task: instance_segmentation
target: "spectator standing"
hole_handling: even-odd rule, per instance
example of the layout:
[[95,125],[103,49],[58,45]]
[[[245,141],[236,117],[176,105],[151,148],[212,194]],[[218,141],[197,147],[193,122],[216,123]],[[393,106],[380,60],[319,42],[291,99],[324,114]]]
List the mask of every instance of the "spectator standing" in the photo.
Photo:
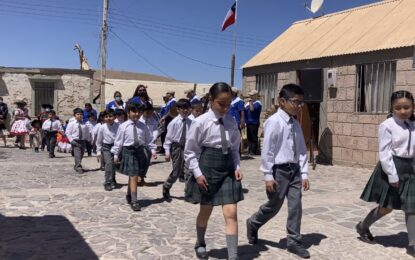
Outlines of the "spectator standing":
[[94,118],[97,118],[97,111],[94,109],[93,109],[91,104],[89,103],[85,103],[85,106],[83,111],[83,115],[82,122],[85,123],[89,121],[89,118],[91,114],[94,115]]
[[245,105],[245,117],[247,130],[248,148],[248,153],[251,155],[256,155],[258,150],[258,131],[260,123],[260,116],[262,108],[261,101],[257,100],[258,94],[257,90],[253,90],[248,93],[249,97],[249,101]]
[[114,100],[107,104],[106,106],[106,110],[111,109],[115,110],[120,109],[125,110],[126,104],[122,99],[122,96],[120,92],[119,91],[115,91],[114,94]]
[[7,148],[7,142],[6,138],[8,135],[7,127],[6,126],[6,122],[8,115],[8,108],[7,104],[3,102],[3,98],[1,96],[0,98],[0,136],[3,140],[5,148],[6,146]]
[[200,97],[197,96],[195,92],[195,90],[192,89],[186,90],[184,93],[189,100],[192,106],[195,102],[196,103],[200,102]]

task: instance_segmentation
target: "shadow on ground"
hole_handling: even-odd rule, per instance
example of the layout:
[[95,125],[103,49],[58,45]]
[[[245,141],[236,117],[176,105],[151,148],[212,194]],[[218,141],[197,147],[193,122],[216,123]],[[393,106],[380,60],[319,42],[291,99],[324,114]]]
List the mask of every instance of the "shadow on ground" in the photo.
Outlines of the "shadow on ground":
[[[271,247],[278,248],[286,250],[287,246],[286,247],[287,239],[283,238],[278,243],[272,241],[260,239],[258,240],[258,244],[254,245],[242,245],[238,247],[238,253],[240,259],[248,260],[255,259],[261,256],[261,252],[267,251]],[[306,248],[310,248],[311,246],[315,246],[320,244],[322,240],[327,238],[327,236],[323,234],[317,233],[312,233],[303,235],[303,241],[302,239],[303,244]],[[223,248],[221,249],[213,249],[209,251],[209,256],[220,259],[227,259],[227,248]]]
[[400,232],[400,233],[392,235],[380,236],[375,236],[375,239],[376,243],[385,247],[389,247],[406,248],[408,245],[408,236],[406,232]]
[[41,217],[6,217],[0,214],[0,259],[93,259],[98,259],[98,257],[92,250],[80,234],[74,227],[67,218],[60,216],[49,215]]

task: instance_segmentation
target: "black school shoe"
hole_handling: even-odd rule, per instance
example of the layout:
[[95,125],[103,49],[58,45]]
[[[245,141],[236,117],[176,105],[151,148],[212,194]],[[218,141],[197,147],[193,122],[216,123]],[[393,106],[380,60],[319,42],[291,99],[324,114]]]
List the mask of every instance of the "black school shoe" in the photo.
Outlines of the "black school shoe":
[[251,225],[249,219],[247,219],[246,222],[247,235],[248,243],[253,245],[258,243],[258,230],[254,230]]
[[168,202],[170,202],[172,200],[169,189],[168,189],[164,187],[163,188],[163,192],[162,190],[163,198]]
[[287,247],[287,251],[296,255],[302,258],[306,259],[310,258],[310,254],[305,248],[302,244],[298,243],[296,243],[296,244],[288,246]]
[[373,236],[369,230],[370,229],[363,229],[361,226],[361,222],[360,222],[355,226],[356,230],[356,231],[359,235],[358,239],[366,243],[371,244],[376,244],[376,241],[375,241]]
[[415,246],[408,246],[406,252],[407,254],[413,257],[415,257]]
[[130,205],[132,210],[135,211],[141,211],[141,207],[138,202],[139,201],[134,201],[136,202],[132,202]]
[[195,253],[198,259],[208,259],[209,257],[206,249],[206,245],[204,244],[200,244],[197,242],[194,249],[195,249]]
[[115,189],[117,187],[117,183],[114,181],[110,183],[111,189]]
[[104,189],[107,191],[112,191],[113,189],[111,183],[105,183],[104,185]]

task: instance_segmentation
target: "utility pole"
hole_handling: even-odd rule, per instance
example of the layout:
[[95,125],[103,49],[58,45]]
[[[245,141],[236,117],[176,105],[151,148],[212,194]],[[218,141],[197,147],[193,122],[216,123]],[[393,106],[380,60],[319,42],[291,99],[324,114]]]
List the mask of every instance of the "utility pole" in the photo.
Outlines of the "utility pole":
[[106,70],[106,52],[107,30],[107,23],[108,5],[108,1],[110,0],[103,0],[103,17],[102,21],[101,42],[101,67],[100,88],[100,106],[101,110],[105,110],[105,92]]
[[231,67],[231,87],[234,87],[234,79],[235,63],[235,53],[232,54]]

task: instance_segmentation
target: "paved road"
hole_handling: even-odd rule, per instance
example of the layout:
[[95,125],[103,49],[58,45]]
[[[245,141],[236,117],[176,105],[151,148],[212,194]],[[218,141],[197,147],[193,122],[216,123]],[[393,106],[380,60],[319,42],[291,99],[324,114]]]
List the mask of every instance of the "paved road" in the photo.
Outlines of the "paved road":
[[[183,183],[176,183],[171,192],[175,198],[171,204],[161,200],[161,185],[169,173],[171,165],[160,158],[150,169],[147,180],[150,185],[139,188],[139,198],[144,206],[142,212],[132,212],[125,202],[126,186],[110,192],[103,190],[103,172],[95,170],[98,165],[95,158],[85,158],[83,165],[92,170],[81,176],[73,172],[73,159],[66,154],[57,154],[59,158],[48,159],[46,153],[36,154],[29,150],[20,150],[12,148],[0,148],[0,259],[174,259],[194,259],[193,247],[195,240],[195,218],[199,207],[183,202]],[[403,212],[394,212],[373,226],[372,231],[378,240],[378,245],[367,245],[357,240],[354,226],[374,205],[359,200],[360,193],[371,171],[362,169],[318,165],[315,171],[310,170],[311,190],[303,194],[304,212],[302,226],[304,241],[314,259],[409,259],[405,253],[407,238]],[[243,159],[245,200],[238,204],[239,224],[239,248],[241,259],[300,259],[285,250],[285,236],[286,204],[278,215],[259,231],[260,243],[256,246],[247,245],[245,221],[266,199],[261,174],[258,170],[260,158]],[[224,229],[224,222],[220,208],[216,208],[213,212],[206,236],[210,259],[223,259],[227,256]],[[126,184],[127,177],[117,175],[118,183]]]

